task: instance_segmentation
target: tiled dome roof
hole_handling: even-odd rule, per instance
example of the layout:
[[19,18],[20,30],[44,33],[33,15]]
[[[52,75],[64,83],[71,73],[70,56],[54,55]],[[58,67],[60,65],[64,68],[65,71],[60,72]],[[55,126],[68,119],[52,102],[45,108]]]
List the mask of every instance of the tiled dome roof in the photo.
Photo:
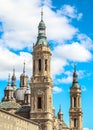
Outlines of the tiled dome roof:
[[11,108],[9,109],[13,108],[11,109],[17,109],[21,107],[21,105],[13,101],[5,101],[1,103],[0,104],[0,108],[4,109]]

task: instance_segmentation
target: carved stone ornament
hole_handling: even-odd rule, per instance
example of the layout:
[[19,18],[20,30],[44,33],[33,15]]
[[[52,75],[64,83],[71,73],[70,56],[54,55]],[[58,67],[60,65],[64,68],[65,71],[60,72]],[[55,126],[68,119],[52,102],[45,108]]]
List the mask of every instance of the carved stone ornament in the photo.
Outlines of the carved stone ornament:
[[38,91],[38,95],[43,95],[45,93],[43,91],[39,89]]

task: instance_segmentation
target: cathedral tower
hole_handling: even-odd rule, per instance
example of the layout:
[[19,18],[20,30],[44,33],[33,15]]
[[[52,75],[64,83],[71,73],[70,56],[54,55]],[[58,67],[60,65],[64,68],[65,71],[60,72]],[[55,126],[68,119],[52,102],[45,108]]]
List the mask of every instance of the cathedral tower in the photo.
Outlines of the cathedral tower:
[[70,92],[70,112],[69,110],[70,118],[70,130],[82,130],[82,115],[81,100],[81,88],[78,83],[78,76],[76,70],[76,64],[74,67],[73,80],[72,87],[71,85]]
[[38,27],[38,35],[36,44],[33,47],[33,72],[31,80],[31,114],[30,116],[31,120],[41,123],[42,127],[43,130],[52,130],[53,128],[52,122],[53,120],[53,115],[52,98],[52,80],[50,74],[50,69],[51,53],[49,45],[47,42],[46,33],[45,34],[46,29],[45,22],[44,24],[43,17],[43,12],[41,12],[41,20]]

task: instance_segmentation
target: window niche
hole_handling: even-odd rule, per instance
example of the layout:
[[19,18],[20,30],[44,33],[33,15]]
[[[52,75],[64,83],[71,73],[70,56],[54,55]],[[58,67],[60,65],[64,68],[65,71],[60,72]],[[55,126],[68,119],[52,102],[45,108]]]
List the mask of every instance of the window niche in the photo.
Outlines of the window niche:
[[77,119],[75,117],[74,122],[74,127],[77,127]]
[[74,97],[74,107],[76,107],[76,97]]
[[47,59],[45,59],[45,71],[47,71]]
[[38,66],[40,72],[41,70],[41,59],[38,60]]
[[37,102],[37,107],[38,109],[42,109],[42,98],[40,97],[38,97]]
[[35,73],[35,59],[33,62],[33,70]]

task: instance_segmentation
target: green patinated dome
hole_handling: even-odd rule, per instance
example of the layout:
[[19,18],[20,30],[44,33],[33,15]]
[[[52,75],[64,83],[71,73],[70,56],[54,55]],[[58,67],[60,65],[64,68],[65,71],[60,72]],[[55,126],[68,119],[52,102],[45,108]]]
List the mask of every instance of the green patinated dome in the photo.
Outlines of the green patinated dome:
[[38,27],[38,35],[36,45],[48,45],[47,39],[46,36],[46,28],[45,24],[43,20],[43,12],[41,12],[41,20]]
[[21,105],[13,101],[5,101],[1,103],[0,104],[0,108],[5,109],[17,109],[21,107]]
[[24,105],[22,106],[18,109],[17,109],[16,113],[25,112],[30,112],[31,108],[31,106]]
[[48,45],[46,38],[42,38],[44,37],[40,38],[40,36],[37,41],[36,46],[37,44],[40,45]]
[[13,88],[9,85],[4,89],[7,90],[13,90]]
[[45,24],[43,20],[41,20],[38,27],[40,29],[45,29],[46,28]]
[[76,88],[80,88],[80,85],[78,83],[78,75],[76,69],[76,65],[74,65],[74,69],[73,76],[73,82],[72,87]]
[[78,83],[74,83],[73,82],[72,87],[76,88],[80,88],[80,85]]

